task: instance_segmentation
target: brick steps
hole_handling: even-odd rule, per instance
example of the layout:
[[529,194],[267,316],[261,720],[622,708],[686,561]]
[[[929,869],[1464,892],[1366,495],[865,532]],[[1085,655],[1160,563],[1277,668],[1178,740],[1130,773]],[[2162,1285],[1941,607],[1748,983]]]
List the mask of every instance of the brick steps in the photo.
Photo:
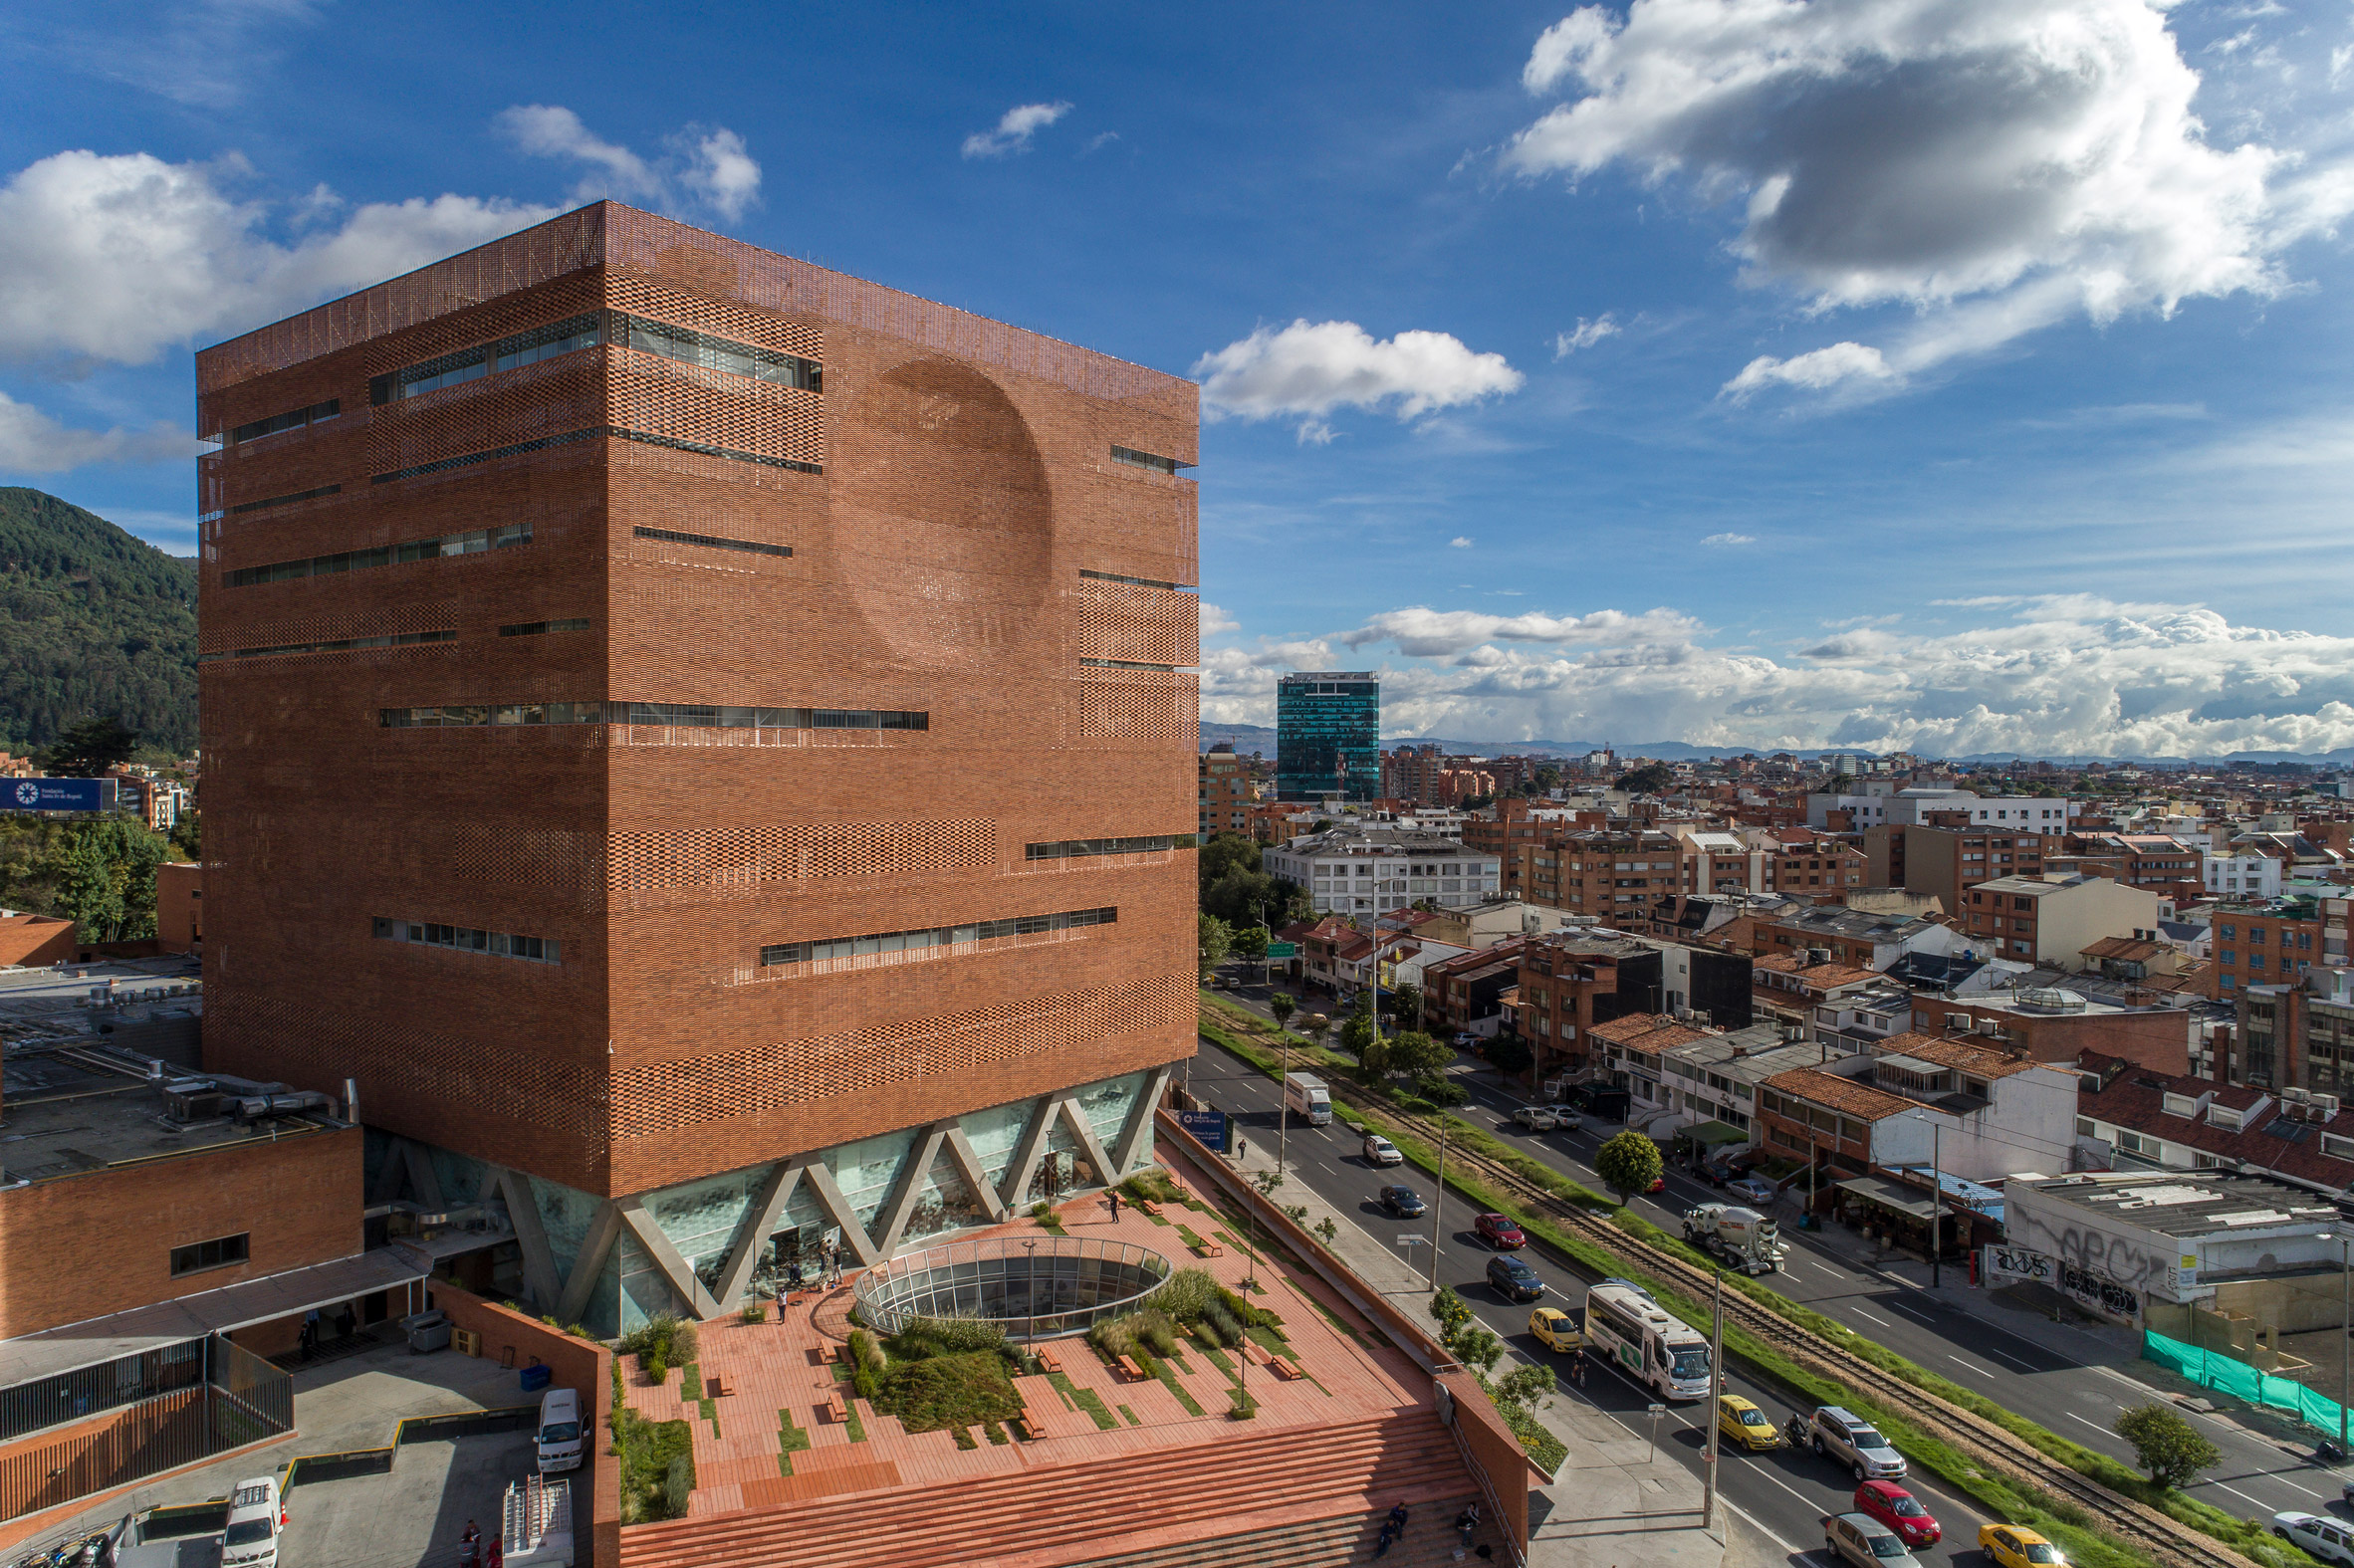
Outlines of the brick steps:
[[[1383,1507],[1368,1512],[1272,1527],[1243,1534],[1226,1534],[1071,1564],[1066,1568],[1339,1568],[1371,1562],[1381,1520],[1387,1509]],[[1459,1538],[1449,1523],[1476,1495],[1469,1493],[1432,1502],[1406,1498],[1415,1513],[1406,1536],[1381,1559],[1382,1568],[1452,1568]],[[1474,1536],[1474,1546],[1499,1538],[1485,1523]]]
[[[1124,1555],[1175,1554],[1195,1542],[1285,1532],[1325,1553],[1357,1541],[1368,1554],[1379,1513],[1400,1499],[1416,1510],[1415,1547],[1441,1535],[1439,1506],[1472,1490],[1451,1438],[1432,1416],[1418,1415],[1320,1428],[1271,1428],[1213,1446],[1128,1451],[1095,1459],[1030,1466],[958,1483],[897,1487],[741,1512],[636,1526],[624,1532],[621,1555],[625,1568],[704,1568],[721,1561],[739,1568],[858,1568],[886,1558],[894,1568],[951,1568],[986,1563],[1005,1568],[1045,1568]],[[1306,1541],[1303,1528],[1331,1520],[1337,1533]],[[1383,1561],[1407,1568],[1416,1560],[1401,1546]],[[1327,1555],[1300,1558],[1301,1564],[1342,1560]]]

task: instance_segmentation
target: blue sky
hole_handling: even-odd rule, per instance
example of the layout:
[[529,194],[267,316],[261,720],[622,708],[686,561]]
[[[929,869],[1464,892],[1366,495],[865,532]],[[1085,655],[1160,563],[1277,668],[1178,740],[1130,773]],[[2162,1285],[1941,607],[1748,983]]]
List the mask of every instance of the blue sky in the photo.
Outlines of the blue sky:
[[2354,457],[2345,214],[2354,207],[2354,13],[2346,5],[2096,0],[1641,0],[1628,6],[1106,6],[666,9],[587,3],[534,20],[483,6],[360,7],[290,0],[133,7],[29,1],[0,22],[14,112],[0,120],[0,477],[55,491],[180,554],[193,550],[190,349],[603,193],[1205,382],[1202,484],[1206,716],[1269,723],[1275,674],[1295,665],[1381,668],[1390,731],[1448,737],[2159,755],[2354,747],[2354,611],[2346,514]]

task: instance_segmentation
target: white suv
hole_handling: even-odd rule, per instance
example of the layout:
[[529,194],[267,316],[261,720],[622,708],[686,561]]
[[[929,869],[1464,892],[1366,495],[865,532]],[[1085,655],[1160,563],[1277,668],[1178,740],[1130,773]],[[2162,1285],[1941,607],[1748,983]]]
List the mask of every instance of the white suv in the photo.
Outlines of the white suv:
[[1899,1479],[1907,1474],[1907,1463],[1880,1433],[1869,1424],[1839,1407],[1817,1407],[1810,1421],[1812,1446],[1816,1454],[1850,1466],[1858,1482],[1869,1479]]
[[233,1492],[223,1542],[223,1568],[275,1568],[278,1558],[278,1539],[286,1521],[278,1483],[273,1475],[241,1480]]

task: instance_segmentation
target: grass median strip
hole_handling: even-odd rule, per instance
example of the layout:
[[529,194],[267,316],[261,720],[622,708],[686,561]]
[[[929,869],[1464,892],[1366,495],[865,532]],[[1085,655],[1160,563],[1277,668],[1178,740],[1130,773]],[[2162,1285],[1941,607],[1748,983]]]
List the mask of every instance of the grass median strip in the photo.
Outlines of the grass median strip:
[[[1817,1375],[1747,1331],[1728,1324],[1727,1351],[1806,1404],[1840,1404],[1879,1424],[1901,1452],[2004,1520],[2040,1529],[2061,1545],[2076,1568],[2149,1568],[2150,1555],[2102,1533],[2094,1514],[2067,1499],[1988,1473],[1908,1416],[1832,1378]],[[1727,1275],[1727,1285],[1790,1323],[1900,1381],[1990,1421],[2079,1473],[2161,1512],[2261,1564],[2302,1565],[2313,1559],[2266,1534],[2267,1520],[2241,1520],[2173,1488],[2160,1488],[2112,1458],[2077,1445],[1858,1335],[1844,1326],[1745,1276]],[[1652,1246],[1702,1267],[1715,1268],[1703,1253],[1575,1181],[1454,1117],[1441,1115],[1451,1149],[1476,1152],[1566,1203],[1606,1216],[1631,1243]],[[1649,1285],[1668,1309],[1695,1323],[1709,1320],[1704,1306],[1619,1256],[1547,1218],[1531,1218],[1513,1200],[1451,1163],[1445,1185],[1478,1208],[1515,1214],[1531,1236],[1581,1269],[1600,1275],[1624,1275]],[[1206,993],[1201,1034],[1274,1077],[1280,1071],[1272,1027]],[[1335,1104],[1336,1114],[1348,1127],[1387,1135],[1411,1163],[1436,1175],[1437,1146],[1363,1106]],[[1294,1047],[1295,1068],[1328,1066],[1345,1078],[1355,1064],[1301,1043]],[[1346,1092],[1390,1098],[1351,1084]]]

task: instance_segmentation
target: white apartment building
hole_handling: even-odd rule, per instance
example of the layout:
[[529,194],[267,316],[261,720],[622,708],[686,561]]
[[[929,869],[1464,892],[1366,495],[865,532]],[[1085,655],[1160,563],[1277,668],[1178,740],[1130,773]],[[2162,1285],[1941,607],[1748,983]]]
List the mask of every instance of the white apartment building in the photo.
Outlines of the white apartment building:
[[1990,797],[1960,788],[1913,786],[1890,793],[1809,793],[1807,823],[1816,829],[1826,828],[1831,810],[1849,810],[1855,830],[1890,824],[1912,825],[1925,822],[1932,811],[1969,811],[1971,824],[2055,833],[2065,832],[2080,806],[2075,800],[2044,797]]
[[2207,851],[2202,854],[2203,885],[2209,894],[2246,898],[2272,899],[2280,896],[2283,866],[2281,861],[2270,856],[2242,851]]
[[1498,894],[1502,862],[1497,855],[1466,848],[1461,842],[1438,835],[1406,831],[1336,829],[1266,849],[1262,869],[1308,889],[1317,913],[1371,916],[1427,899],[1443,906],[1475,905]]

